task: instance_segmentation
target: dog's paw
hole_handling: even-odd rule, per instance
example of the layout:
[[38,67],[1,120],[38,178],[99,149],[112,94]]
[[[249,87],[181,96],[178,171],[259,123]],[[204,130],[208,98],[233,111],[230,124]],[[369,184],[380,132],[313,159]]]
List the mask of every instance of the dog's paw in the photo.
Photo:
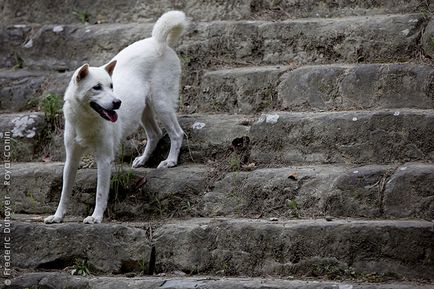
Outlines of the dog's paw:
[[133,162],[132,165],[133,168],[137,168],[141,167],[145,164],[146,160],[145,157],[141,156],[140,157],[136,157]]
[[44,222],[45,224],[60,223],[63,221],[63,217],[61,217],[54,215],[52,215],[44,219]]
[[176,161],[166,160],[164,161],[163,161],[158,165],[157,169],[161,169],[173,167],[177,165],[177,162]]
[[102,221],[102,216],[101,218],[92,216],[90,216],[86,217],[83,221],[84,224],[94,224],[101,223]]

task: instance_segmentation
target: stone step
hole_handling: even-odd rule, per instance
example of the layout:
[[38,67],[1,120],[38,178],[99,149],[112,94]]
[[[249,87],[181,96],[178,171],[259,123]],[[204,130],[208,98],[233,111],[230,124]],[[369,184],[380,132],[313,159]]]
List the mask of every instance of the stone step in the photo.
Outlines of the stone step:
[[[183,165],[167,170],[161,170],[145,168],[139,169],[117,166],[113,168],[111,192],[106,216],[107,220],[149,220],[176,217],[190,217],[201,216],[212,217],[223,216],[261,218],[341,218],[345,217],[382,218],[422,218],[434,221],[434,164],[408,163],[400,165],[374,165],[364,166],[330,165],[271,168],[257,169],[253,171],[233,171],[232,167],[224,171],[214,166],[194,165]],[[62,184],[63,163],[14,163],[11,168],[11,185],[0,193],[0,197],[11,196],[13,200],[11,207],[14,213],[48,215],[54,213],[59,201]],[[82,168],[78,172],[68,214],[82,218],[91,214],[94,207],[96,187],[96,169]]]
[[[208,67],[249,64],[285,64],[289,62],[303,63],[368,62],[393,62],[411,60],[421,48],[420,38],[427,21],[422,14],[408,14],[404,15],[387,15],[325,19],[304,19],[281,21],[233,21],[193,22],[177,49],[188,72]],[[73,70],[87,61],[92,65],[101,65],[107,62],[119,51],[135,41],[150,36],[153,24],[149,23],[82,25],[78,24],[64,25],[2,25],[0,33],[0,37],[3,41],[0,51],[0,64],[5,67],[19,66],[52,70]]]
[[14,267],[24,269],[63,269],[74,264],[77,260],[87,260],[87,265],[91,272],[100,273],[154,272],[158,273],[165,272],[182,271],[188,274],[216,274],[230,276],[309,276],[347,279],[371,276],[386,276],[392,279],[433,279],[434,258],[432,249],[434,245],[434,223],[425,221],[391,221],[339,220],[328,222],[324,220],[269,221],[246,219],[200,219],[167,220],[161,223],[108,223],[93,225],[70,223],[46,225],[39,222],[11,221],[11,233],[15,244],[11,253],[14,257]]
[[5,112],[17,112],[36,109],[40,106],[41,100],[50,93],[58,95],[59,99],[63,101],[63,95],[72,75],[72,72],[60,73],[49,71],[39,71],[23,69],[9,70],[4,69],[0,71],[0,111]]
[[368,2],[363,0],[334,2],[311,0],[287,0],[278,2],[269,0],[264,1],[246,0],[227,2],[204,0],[199,2],[191,0],[179,1],[136,1],[131,3],[120,0],[110,1],[105,0],[87,1],[78,1],[68,0],[63,2],[60,6],[54,7],[49,0],[41,0],[37,3],[27,0],[18,4],[12,0],[5,0],[0,14],[0,18],[2,23],[47,23],[47,20],[56,23],[78,23],[84,19],[80,20],[80,12],[82,17],[87,16],[90,23],[105,22],[113,23],[136,22],[147,22],[156,20],[163,13],[172,9],[182,10],[195,21],[258,19],[273,20],[303,17],[330,17],[356,15],[367,15],[416,12],[428,12],[430,8],[434,8],[432,3],[421,0],[401,0],[392,2],[384,1]]
[[434,136],[434,110],[415,110],[401,109],[399,110],[332,112],[302,113],[281,112],[262,115],[251,127],[249,135],[251,142],[251,151],[250,160],[262,164],[338,163],[375,163],[379,164],[420,160],[430,161],[434,160],[434,144],[432,140]]
[[[411,161],[425,161],[430,162],[434,160],[434,110],[399,109],[399,110],[325,112],[275,112],[254,117],[220,114],[213,115],[197,114],[179,116],[179,121],[187,136],[181,150],[180,163],[194,162],[205,163],[212,161],[224,162],[236,166],[253,162],[259,165],[286,165],[340,163],[375,164],[401,163]],[[12,143],[12,161],[30,161],[46,159],[53,161],[64,160],[64,152],[61,125],[53,132],[48,129],[42,113],[0,114],[0,127],[2,132],[11,131]],[[138,132],[125,142],[122,154],[124,161],[131,161],[143,149],[144,132]],[[168,155],[169,141],[166,136],[160,143],[148,165],[155,166]]]
[[[298,65],[307,64],[390,62],[400,62],[414,59],[419,52],[423,50],[422,46],[429,50],[432,46],[430,37],[420,38],[428,20],[421,14],[408,14],[406,15],[387,15],[325,19],[302,19],[276,22],[266,21],[231,21],[197,22],[192,24],[177,49],[184,67],[182,76],[183,98],[181,109],[186,112],[196,112],[192,107],[197,101],[202,73],[204,69],[233,66],[247,66],[276,64],[281,65],[293,64]],[[72,71],[86,62],[96,66],[104,64],[123,48],[135,41],[149,36],[152,29],[152,23],[130,23],[123,24],[81,25],[77,24],[65,25],[7,25],[1,27],[0,37],[3,41],[0,51],[0,65],[6,67],[21,67],[32,69],[60,71]],[[430,42],[426,46],[423,42]]]
[[[199,96],[189,101],[187,110],[201,112],[222,112],[247,114],[273,110],[310,111],[369,109],[398,108],[409,108],[430,109],[434,108],[434,101],[432,97],[434,93],[434,71],[433,66],[407,63],[394,63],[390,64],[341,64],[305,66],[294,68],[290,66],[258,66],[219,70],[205,72],[200,84]],[[42,98],[51,92],[62,98],[71,76],[72,72],[62,73],[21,69],[19,70],[0,70],[0,111],[13,112],[37,108]]]
[[432,289],[433,285],[407,282],[397,282],[385,284],[377,283],[360,283],[353,281],[342,282],[320,281],[313,280],[309,281],[299,280],[293,280],[270,278],[244,278],[208,276],[203,276],[185,277],[179,276],[151,277],[137,277],[131,278],[119,276],[113,277],[91,277],[71,276],[70,274],[58,272],[38,272],[36,273],[27,273],[13,279],[9,287],[0,287],[6,289],[8,288],[13,289],[32,288],[37,289],[61,289],[65,287],[79,289],[110,289],[115,288],[148,289],[162,288],[171,289],[194,289],[198,288],[219,289],[227,288],[236,289],[258,289],[262,288],[273,289]]
[[[188,137],[184,141],[180,159],[180,163],[191,162],[204,163],[208,161],[226,157],[234,151],[233,141],[248,134],[253,119],[245,116],[229,115],[179,115],[179,121]],[[57,128],[53,130],[45,120],[44,114],[40,112],[21,112],[23,113],[0,114],[0,130],[3,134],[8,133],[13,145],[11,151],[12,161],[26,162],[31,161],[41,161],[48,158],[52,162],[66,159],[63,144],[63,120],[58,120]],[[124,142],[124,148],[119,153],[124,161],[129,162],[143,151],[145,135],[144,131],[140,130]],[[165,136],[160,142],[158,147],[148,165],[157,166],[159,162],[166,158],[170,147],[169,137]]]
[[4,150],[8,152],[8,160],[13,162],[20,161],[27,161],[36,160],[41,161],[44,155],[51,153],[58,155],[60,150],[64,150],[62,148],[60,132],[53,133],[47,129],[48,126],[43,113],[39,112],[27,112],[23,113],[0,114],[0,141],[5,144]]
[[434,108],[434,70],[431,66],[406,63],[392,64],[342,64],[303,66],[295,69],[290,66],[262,66],[209,71],[205,73],[201,82],[201,89],[196,102],[197,110],[208,112],[252,113],[270,110],[285,109],[293,111],[328,110],[359,110],[393,108],[409,108],[430,109]]
[[[200,84],[199,96],[189,101],[187,110],[203,112],[254,113],[273,110],[309,111],[398,108],[409,108],[430,109],[434,108],[434,101],[431,97],[434,93],[434,71],[432,66],[406,63],[396,63],[392,64],[342,64],[303,66],[295,69],[290,66],[266,66],[248,67],[210,71],[205,72]],[[21,70],[0,70],[0,111],[13,112],[37,108],[42,98],[50,93],[57,94],[61,99],[71,77],[71,72],[61,73],[46,71]]]

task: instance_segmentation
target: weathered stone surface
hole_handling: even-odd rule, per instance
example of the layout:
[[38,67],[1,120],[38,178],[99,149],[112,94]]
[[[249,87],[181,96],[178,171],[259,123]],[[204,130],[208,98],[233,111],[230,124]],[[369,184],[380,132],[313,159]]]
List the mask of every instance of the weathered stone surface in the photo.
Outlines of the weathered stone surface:
[[[195,114],[191,115],[179,116],[179,121],[183,129],[187,136],[184,141],[181,151],[180,160],[181,163],[190,162],[206,162],[226,155],[230,152],[233,140],[247,135],[253,120],[243,116],[231,115],[207,115]],[[46,135],[46,125],[43,114],[39,112],[31,113],[9,114],[0,114],[0,131],[12,131],[11,135],[14,139],[13,148],[16,152],[12,152],[12,161],[32,161],[47,158],[52,161],[63,161],[65,158],[63,144],[63,133],[61,129],[63,124],[59,124],[60,127],[58,131]],[[145,138],[145,133],[140,129],[130,140],[125,142],[126,149],[123,153],[123,157],[125,161],[133,160],[142,150],[143,146],[142,142]],[[166,158],[170,147],[169,137],[165,137],[161,141],[150,162],[150,166],[157,166],[160,161]]]
[[[197,206],[201,196],[206,190],[208,183],[208,178],[213,172],[212,168],[208,168],[202,165],[181,165],[178,167],[165,170],[149,169],[137,169],[133,170],[134,177],[131,185],[126,188],[120,188],[120,193],[116,194],[116,190],[112,189],[110,200],[111,205],[107,212],[107,216],[118,219],[125,219],[146,220],[160,218],[185,217],[202,215]],[[94,204],[94,199],[92,199],[90,204]],[[141,182],[145,182],[142,186]]]
[[[206,112],[253,113],[275,109],[281,109],[295,111],[318,110],[343,110],[366,109],[395,108],[434,108],[434,71],[431,66],[411,64],[376,64],[342,65],[326,65],[304,66],[291,71],[280,77],[291,66],[262,66],[209,71],[204,74],[200,84],[200,94],[189,101],[188,107],[182,106],[180,110]],[[17,111],[37,107],[41,97],[53,92],[62,97],[72,73],[59,73],[39,72],[24,70],[0,71],[0,82],[3,86],[1,92],[0,109],[7,111]]]
[[[425,18],[419,14],[388,15],[331,19],[307,19],[276,22],[266,21],[228,21],[192,23],[177,49],[183,64],[182,96],[181,109],[186,112],[196,112],[197,98],[200,93],[200,80],[204,69],[217,67],[276,64],[281,65],[294,64],[313,64],[406,61],[412,59],[420,48],[420,35],[425,25]],[[26,68],[58,71],[73,70],[87,62],[94,66],[103,65],[122,49],[133,42],[150,36],[152,23],[131,24],[106,24],[85,26],[76,24],[63,25],[61,32],[56,25],[25,25],[3,26],[0,31],[0,38],[4,41],[0,47],[0,65],[7,67],[17,66],[17,59]]]
[[165,288],[168,289],[194,289],[198,288],[219,289],[229,288],[234,289],[258,289],[262,288],[275,289],[343,289],[347,288],[356,289],[431,289],[432,285],[426,285],[414,283],[399,283],[377,284],[346,282],[308,281],[289,280],[269,278],[220,278],[213,276],[187,277],[137,277],[133,278],[117,277],[88,277],[72,276],[66,273],[48,272],[27,273],[12,280],[12,284],[8,287],[0,287],[1,288],[20,289],[24,288],[45,289],[62,289],[65,287],[79,289],[105,289],[120,288],[143,289]]
[[[190,100],[188,109],[182,106],[181,110],[207,112],[253,113],[275,109],[281,109],[295,111],[318,110],[342,110],[365,109],[394,108],[434,108],[434,71],[431,66],[410,64],[382,64],[340,65],[329,65],[305,66],[291,71],[278,78],[291,67],[285,66],[274,66],[239,68],[206,72],[201,81],[200,94],[195,98]],[[18,111],[31,108],[36,108],[41,98],[49,93],[54,93],[62,97],[72,73],[59,73],[39,72],[24,70],[0,71],[0,83],[3,87],[0,92],[0,109],[7,111]]]
[[310,218],[330,216],[345,217],[389,217],[394,215],[383,214],[382,210],[381,179],[387,180],[387,172],[393,170],[391,166],[374,166],[356,167],[334,166],[308,166],[306,167],[296,167],[259,169],[252,172],[236,172],[227,174],[222,180],[214,184],[213,190],[204,195],[204,210],[208,216],[243,216],[247,217]]
[[[226,157],[232,153],[235,148],[233,142],[243,137],[251,139],[246,148],[247,155],[251,151],[251,160],[264,164],[341,163],[378,163],[401,162],[422,160],[427,161],[434,159],[432,138],[434,133],[434,116],[430,110],[400,110],[394,111],[380,111],[368,112],[360,111],[346,112],[300,113],[279,112],[261,116],[258,121],[241,115],[186,115],[179,118],[181,125],[189,138],[184,141],[180,159],[181,163],[191,162],[202,163]],[[38,132],[33,123],[20,130],[27,136],[33,136],[28,140],[24,138],[17,138],[17,151],[25,151],[22,146],[29,152],[17,154],[15,160],[26,161],[41,157],[42,153],[51,157],[52,161],[63,160],[60,154],[63,150],[60,135],[58,142],[42,145],[34,135]],[[153,156],[160,161],[168,155],[168,139],[164,139]],[[11,121],[17,117],[13,115],[1,115],[0,128],[9,128],[16,132]],[[123,155],[127,160],[135,157],[141,148],[129,150],[132,155]],[[134,137],[135,143],[139,143],[144,138],[142,133]],[[19,119],[26,117],[26,125],[32,118],[22,114]],[[40,119],[40,114],[35,113],[36,119]]]
[[4,134],[0,136],[4,137],[6,132],[10,132],[10,136],[13,138],[18,138],[33,139],[36,135],[39,129],[44,126],[44,118],[42,113],[36,112],[29,112],[25,113],[1,114],[0,120],[0,124],[1,132]]
[[44,81],[44,77],[41,75],[23,70],[17,70],[17,72],[11,71],[0,71],[0,83],[1,87],[0,92],[0,110],[5,111],[17,111],[32,107],[31,102],[39,103],[38,94],[37,90],[41,87]]
[[323,17],[323,18],[340,16],[359,15],[391,14],[396,13],[404,13],[420,11],[427,11],[434,6],[432,3],[417,0],[405,1],[407,0],[393,1],[375,1],[353,0],[342,0],[337,2],[328,0],[285,0],[281,1],[265,0],[253,0],[251,3],[251,11],[255,18],[275,20],[285,20],[291,17]]
[[14,213],[42,214],[46,214],[54,212],[53,210],[57,205],[54,200],[52,201],[48,200],[54,195],[59,195],[61,191],[54,191],[61,186],[62,180],[63,164],[59,163],[12,163],[10,169],[12,177],[10,186],[4,188],[0,194],[3,198],[6,195],[10,196],[12,201],[11,206]]
[[[402,284],[363,284],[249,279],[155,278],[78,277],[55,273],[24,274],[14,280],[12,288],[222,288],[406,288],[430,288],[434,278],[434,226],[432,221],[361,221],[335,219],[340,217],[371,218],[407,218],[434,219],[434,159],[434,71],[429,65],[395,64],[434,55],[433,20],[429,18],[434,2],[422,0],[373,1],[351,0],[270,0],[204,1],[182,0],[145,1],[67,0],[54,8],[52,1],[3,0],[0,7],[0,67],[0,112],[34,110],[45,92],[63,93],[73,69],[86,62],[102,65],[124,47],[149,35],[154,21],[168,9],[184,10],[193,22],[177,49],[184,67],[180,111],[187,112],[255,113],[282,109],[300,111],[393,109],[389,111],[365,111],[322,113],[269,113],[258,120],[240,115],[192,115],[179,117],[188,137],[182,149],[179,167],[163,171],[152,169],[127,170],[115,168],[106,222],[116,220],[144,220],[149,222],[86,226],[74,223],[48,226],[41,223],[13,221],[15,274],[32,269],[62,270],[81,260],[86,260],[93,274],[155,271],[161,273],[267,276],[303,276],[367,281],[379,278],[429,280],[430,285]],[[12,163],[12,186],[0,192],[0,199],[6,194],[12,195],[14,209],[20,213],[48,214],[53,212],[58,202],[63,164],[49,162],[64,159],[61,124],[55,133],[48,130],[41,113],[0,115],[1,141],[7,140],[11,130],[12,160],[45,160],[46,164]],[[71,214],[87,216],[94,205],[96,169],[81,169],[71,203]],[[124,158],[128,163],[143,148],[144,133],[139,132],[126,143]],[[161,142],[149,165],[154,166],[168,154],[167,136]],[[274,221],[247,219],[170,219],[189,216],[266,218]],[[40,221],[41,216],[32,215],[27,220]],[[293,218],[317,218],[321,220],[287,220]],[[302,166],[270,168],[289,164]],[[209,165],[190,165],[192,161]],[[305,64],[310,66],[287,71]],[[420,163],[403,163],[413,159]],[[256,170],[241,172],[239,168]]]
[[33,109],[37,108],[40,103],[42,97],[49,93],[53,93],[59,95],[60,99],[63,99],[63,94],[70,79],[71,73],[51,73],[40,71],[30,71],[23,69],[19,69],[15,70],[4,70],[0,71],[0,110],[7,112],[14,112]]
[[12,0],[4,0],[0,14],[1,23],[77,23],[81,20],[76,12],[87,13],[90,23],[103,22],[146,22],[155,20],[163,13],[172,9],[183,10],[188,16],[197,21],[254,19],[281,20],[297,17],[328,17],[352,15],[367,15],[416,12],[417,11],[427,11],[429,7],[428,1],[418,0],[381,1],[347,0],[338,2],[327,0],[288,0],[275,2],[271,0],[261,1],[253,0],[219,1],[205,0],[198,2],[193,0],[169,1],[130,1],[126,2],[121,0],[109,1],[104,0],[88,1],[75,1],[69,0],[65,1],[59,6],[54,7],[49,0],[40,0],[37,5],[33,0],[22,1],[18,4]]
[[133,42],[151,35],[152,24],[124,24],[120,25],[114,24],[112,25],[92,25],[88,26],[80,25],[62,25],[62,31],[56,30],[57,25],[47,25],[43,26],[37,25],[18,25],[3,27],[0,33],[0,37],[4,43],[2,49],[0,49],[1,63],[5,66],[14,66],[18,55],[22,59],[24,67],[39,68],[57,71],[74,70],[78,67],[87,62],[92,65],[101,65],[108,61],[119,51]]
[[400,217],[408,217],[413,216],[425,218],[430,220],[434,220],[434,169],[433,165],[427,164],[409,164],[401,167],[392,175],[385,187],[384,196],[384,211],[388,214]]
[[18,6],[16,2],[9,0],[5,0],[1,14],[2,18],[1,22],[8,23],[81,23],[79,12],[83,17],[86,13],[90,24],[103,23],[127,23],[136,22],[141,23],[154,21],[164,13],[170,10],[181,10],[185,12],[188,17],[196,21],[207,21],[227,19],[244,19],[250,17],[250,0],[224,1],[217,1],[207,0],[198,2],[193,0],[183,0],[174,2],[169,0],[157,1],[159,0],[145,1],[127,1],[117,0],[113,1],[99,0],[90,2],[83,0],[76,1],[72,0],[66,0],[59,7],[54,7],[50,1],[43,0],[37,5],[32,1],[24,1]]
[[11,232],[15,243],[13,248],[14,264],[16,268],[62,269],[68,266],[74,265],[76,260],[86,260],[89,267],[96,272],[115,273],[134,271],[140,271],[140,261],[145,266],[149,265],[151,246],[145,230],[114,224],[107,224],[89,225],[72,223],[48,225],[32,223],[13,222]]
[[[337,220],[329,222],[322,220],[279,221],[275,222],[247,219],[193,219],[189,220],[175,220],[161,224],[131,223],[127,226],[116,224],[87,225],[72,223],[57,225],[48,225],[37,223],[12,222],[12,235],[17,245],[13,249],[15,261],[14,265],[18,268],[51,268],[62,269],[70,264],[74,258],[86,259],[94,272],[123,272],[138,271],[139,260],[149,265],[150,241],[155,248],[155,269],[157,273],[179,271],[198,274],[215,273],[224,275],[273,276],[319,276],[333,278],[363,277],[364,274],[377,273],[412,279],[424,278],[429,280],[433,278],[433,264],[434,226],[432,222],[422,221],[373,221]],[[150,234],[146,231],[152,226],[152,240],[147,240]]]
[[433,278],[433,253],[431,249],[434,244],[434,226],[432,222],[414,221],[331,221],[295,221],[275,222],[239,219],[235,220],[226,219],[212,221],[198,220],[184,221],[172,224],[167,224],[155,230],[156,244],[156,272],[176,270],[198,273],[212,272],[227,275],[246,275],[250,276],[269,275],[329,275],[329,277],[350,274],[375,273],[393,274],[397,276]]
[[[179,122],[186,135],[181,150],[180,160],[182,164],[190,162],[197,163],[206,163],[226,156],[232,152],[234,140],[248,135],[253,118],[238,115],[220,114],[216,115],[196,114],[190,115],[180,115]],[[159,148],[153,155],[167,157],[168,147],[168,138],[165,138]]]
[[[253,63],[284,64],[289,62],[306,63],[357,62],[381,62],[404,61],[412,58],[419,45],[418,40],[425,25],[424,18],[418,14],[396,15],[342,18],[338,19],[310,19],[275,22],[253,21],[229,21],[192,23],[188,33],[184,36],[178,49],[186,68],[194,70],[220,65]],[[86,62],[92,65],[102,65],[111,59],[118,51],[137,40],[150,36],[152,24],[108,24],[84,26],[80,25],[64,25],[58,33],[54,25],[25,25],[3,26],[0,33],[3,43],[0,52],[2,56],[0,63],[7,67],[14,67],[18,55],[23,61],[24,67],[39,68],[54,70],[74,69]]]
[[279,87],[279,99],[282,103],[283,109],[298,110],[340,110],[363,109],[394,108],[416,108],[429,109],[434,108],[434,71],[432,67],[427,65],[401,64],[368,64],[364,65],[342,65],[308,66],[296,69],[285,74]]
[[422,46],[424,50],[424,52],[432,58],[434,58],[434,19],[431,19],[431,20],[426,27],[424,32],[422,36]]
[[277,87],[279,83],[279,77],[290,67],[286,66],[270,66],[266,67],[256,67],[214,71],[206,72],[203,77],[201,83],[201,92],[198,96],[197,105],[199,111],[206,111],[240,113],[255,113],[259,111],[270,110],[278,106],[277,91]]
[[[197,207],[200,197],[206,190],[208,176],[212,170],[200,165],[195,166],[182,166],[167,170],[146,169],[114,168],[112,176],[112,184],[106,216],[110,219],[136,219],[145,220],[168,217],[193,216],[199,214]],[[52,214],[56,210],[60,197],[62,183],[63,163],[17,163],[12,165],[11,170],[13,176],[11,185],[0,193],[0,196],[9,195],[12,200],[12,211],[21,214]],[[78,172],[68,212],[69,215],[86,217],[91,214],[95,204],[96,182],[96,169],[80,169]]]
[[265,23],[259,27],[259,35],[263,36],[262,49],[262,61],[275,63],[291,60],[301,63],[360,62],[378,62],[401,61],[408,59],[418,45],[416,35],[420,35],[420,30],[424,25],[424,20],[416,15],[403,15],[336,19],[312,21],[308,20],[298,20],[294,22],[286,21],[271,23]]
[[385,218],[404,217],[420,217],[430,220],[434,218],[432,207],[434,202],[434,190],[431,185],[434,172],[434,166],[429,164],[406,164],[398,167],[373,165],[360,167],[348,166],[314,166],[261,169],[251,172],[236,172],[227,174],[222,180],[215,183],[212,190],[203,196],[205,216],[228,216],[297,218],[334,216],[341,217]]
[[376,164],[422,160],[429,161],[434,159],[434,144],[432,140],[434,136],[434,115],[432,111],[414,110],[401,110],[397,111],[365,111],[314,113],[276,113],[264,115],[251,126],[250,137],[252,141],[251,160],[264,164],[334,163],[378,163]]
[[[284,218],[313,218],[329,216],[338,217],[388,218],[401,217],[420,217],[430,220],[434,218],[434,190],[431,185],[434,165],[410,163],[398,167],[374,165],[360,167],[348,166],[310,166],[260,169],[250,172],[241,172],[221,173],[221,181],[214,178],[216,171],[201,165],[184,165],[168,170],[142,169],[116,168],[113,173],[113,183],[106,215],[106,219],[127,220],[148,220],[156,218],[194,216],[223,216],[263,218],[275,217]],[[63,163],[23,163],[12,165],[13,182],[10,187],[0,193],[0,198],[6,194],[12,197],[12,208],[15,213],[24,214],[52,214],[56,209],[60,197]],[[85,217],[91,214],[94,206],[96,187],[96,169],[79,169],[68,215]],[[123,179],[122,183],[115,184],[119,179]]]
[[[46,126],[43,115],[40,113],[35,113],[25,113],[3,114],[0,115],[0,140],[6,145],[10,145],[7,153],[10,153],[9,160],[14,161],[20,159],[31,161],[35,159],[35,150],[40,146],[40,139]],[[2,151],[6,149],[3,148]]]

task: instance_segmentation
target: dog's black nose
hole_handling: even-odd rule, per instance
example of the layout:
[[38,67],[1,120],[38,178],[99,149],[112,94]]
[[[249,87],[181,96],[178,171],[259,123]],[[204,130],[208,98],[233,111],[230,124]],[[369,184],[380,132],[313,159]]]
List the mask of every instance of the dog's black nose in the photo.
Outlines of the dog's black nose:
[[122,101],[121,103],[121,100],[117,99],[112,102],[114,111],[115,109],[119,109],[121,105]]

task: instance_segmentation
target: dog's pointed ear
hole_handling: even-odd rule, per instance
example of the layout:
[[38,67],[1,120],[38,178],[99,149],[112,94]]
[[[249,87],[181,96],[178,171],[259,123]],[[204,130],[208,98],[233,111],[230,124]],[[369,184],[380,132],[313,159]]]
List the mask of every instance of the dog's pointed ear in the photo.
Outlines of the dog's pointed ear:
[[85,64],[79,68],[76,76],[76,80],[77,84],[79,82],[86,77],[89,73],[89,66],[87,63]]
[[103,68],[108,72],[111,77],[112,75],[117,62],[118,61],[114,60],[112,61]]

